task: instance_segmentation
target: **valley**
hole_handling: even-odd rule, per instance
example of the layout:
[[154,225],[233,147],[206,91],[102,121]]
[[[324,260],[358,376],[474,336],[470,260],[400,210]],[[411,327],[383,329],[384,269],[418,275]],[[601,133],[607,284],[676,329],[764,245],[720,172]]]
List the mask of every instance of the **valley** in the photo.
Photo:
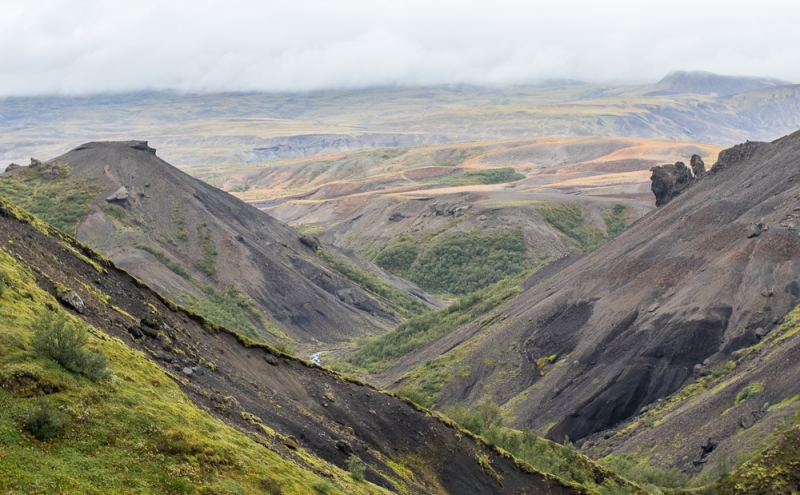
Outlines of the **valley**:
[[[92,493],[100,480],[119,493],[401,493],[726,494],[793,493],[798,484],[800,276],[800,130],[798,86],[779,80],[676,71],[655,84],[619,86],[563,81],[497,88],[464,86],[397,87],[291,93],[184,94],[165,92],[0,99],[0,157],[27,163],[0,174],[0,401],[0,492]],[[39,485],[37,460],[48,468],[47,486]],[[59,355],[52,341],[75,348]]]

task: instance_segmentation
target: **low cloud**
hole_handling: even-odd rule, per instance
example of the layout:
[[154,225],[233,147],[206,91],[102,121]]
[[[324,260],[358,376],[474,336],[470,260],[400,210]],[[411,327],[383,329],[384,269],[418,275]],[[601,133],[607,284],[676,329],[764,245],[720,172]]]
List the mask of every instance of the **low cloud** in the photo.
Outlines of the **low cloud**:
[[793,1],[766,1],[747,8],[725,1],[601,2],[585,0],[560,2],[369,0],[336,1],[294,0],[290,2],[236,1],[105,1],[5,0],[0,25],[0,96],[60,93],[71,94],[156,89],[195,91],[289,91],[391,85],[415,85],[465,83],[491,85],[524,84],[558,77],[601,83],[655,82],[671,70],[705,70],[724,74],[762,76],[800,82],[800,32],[795,25],[800,16],[800,3]]

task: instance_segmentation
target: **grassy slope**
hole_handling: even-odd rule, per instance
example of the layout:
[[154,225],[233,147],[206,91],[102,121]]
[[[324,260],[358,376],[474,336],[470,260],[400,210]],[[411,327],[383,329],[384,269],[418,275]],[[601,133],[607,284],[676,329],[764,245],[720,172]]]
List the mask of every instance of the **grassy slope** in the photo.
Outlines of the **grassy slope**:
[[[6,273],[0,313],[0,380],[6,385],[0,395],[0,492],[9,493],[265,493],[265,486],[279,484],[283,493],[316,493],[314,485],[324,489],[324,480],[293,461],[285,459],[195,407],[173,381],[140,353],[129,350],[121,341],[108,337],[98,329],[90,328],[91,344],[107,356],[112,376],[97,384],[67,371],[48,358],[31,350],[32,325],[42,314],[59,309],[58,302],[38,287],[30,271],[2,249],[0,253],[0,269]],[[67,424],[58,438],[42,442],[22,431],[22,416],[37,403],[30,395],[47,386],[58,388],[46,399],[58,407]],[[383,493],[378,487],[354,481],[343,471],[305,454],[306,460],[330,475],[333,483],[346,493]],[[31,377],[37,385],[33,388],[14,387],[21,377]]]
[[[390,333],[364,340],[360,349],[341,360],[330,361],[330,367],[344,371],[356,371],[370,373],[377,373],[389,367],[402,357],[423,345],[430,342],[458,326],[475,320],[522,290],[511,281],[502,281],[481,291],[473,293],[460,299],[446,308],[438,311],[415,317],[402,323]],[[416,402],[429,406],[433,404],[431,400],[422,400],[418,397]]]
[[89,213],[91,201],[101,192],[102,188],[88,180],[76,178],[70,178],[71,170],[67,164],[59,164],[57,179],[42,179],[42,173],[49,168],[49,164],[43,164],[35,168],[22,168],[11,174],[0,174],[0,194],[45,221],[74,236],[78,223]]

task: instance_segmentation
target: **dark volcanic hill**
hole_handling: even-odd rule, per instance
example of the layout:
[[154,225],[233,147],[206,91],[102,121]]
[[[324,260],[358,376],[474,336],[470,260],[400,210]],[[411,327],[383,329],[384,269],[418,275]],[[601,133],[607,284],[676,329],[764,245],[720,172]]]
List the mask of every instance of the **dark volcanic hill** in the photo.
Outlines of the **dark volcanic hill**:
[[[282,338],[285,334],[300,343],[347,341],[364,334],[384,331],[397,323],[396,307],[355,285],[315,255],[315,239],[302,243],[300,233],[255,208],[222,191],[184,173],[160,159],[145,141],[88,143],[37,167],[23,167],[4,175],[5,194],[14,197],[33,212],[69,231],[73,227],[78,239],[97,248],[116,263],[163,294],[225,325],[240,324],[236,330],[253,338]],[[78,203],[71,223],[53,212]],[[36,203],[23,196],[36,196],[44,189],[54,199]],[[401,288],[424,297],[424,293],[404,282]]]
[[[644,412],[668,404],[674,409],[660,409],[662,416],[632,425],[642,428],[632,438],[630,430],[600,437],[598,455],[607,447],[640,452],[642,444],[659,450],[660,461],[694,469],[705,461],[700,446],[712,435],[716,442],[727,441],[727,453],[739,450],[742,431],[759,419],[772,428],[795,409],[769,410],[769,406],[800,394],[800,365],[795,350],[798,345],[796,318],[782,318],[800,302],[800,131],[771,143],[749,142],[723,151],[714,167],[666,205],[644,216],[620,235],[581,257],[554,262],[523,282],[526,291],[497,310],[495,315],[462,327],[429,344],[379,376],[380,383],[413,386],[425,370],[440,369],[434,379],[441,384],[437,405],[476,403],[485,396],[503,405],[518,427],[530,426],[557,440],[579,440],[619,426]],[[445,374],[435,362],[447,363]],[[742,401],[758,392],[758,400]],[[679,398],[697,400],[677,412],[688,403]],[[758,443],[750,438],[748,449]]]

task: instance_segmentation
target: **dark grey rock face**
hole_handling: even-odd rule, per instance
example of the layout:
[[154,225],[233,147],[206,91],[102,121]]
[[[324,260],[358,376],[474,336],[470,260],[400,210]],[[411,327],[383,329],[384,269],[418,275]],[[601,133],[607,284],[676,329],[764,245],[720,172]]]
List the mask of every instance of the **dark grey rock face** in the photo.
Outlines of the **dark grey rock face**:
[[691,185],[695,178],[692,174],[691,170],[682,162],[677,162],[672,165],[665,165],[652,168],[651,184],[651,188],[656,198],[656,206],[662,206],[668,203],[685,189]]

